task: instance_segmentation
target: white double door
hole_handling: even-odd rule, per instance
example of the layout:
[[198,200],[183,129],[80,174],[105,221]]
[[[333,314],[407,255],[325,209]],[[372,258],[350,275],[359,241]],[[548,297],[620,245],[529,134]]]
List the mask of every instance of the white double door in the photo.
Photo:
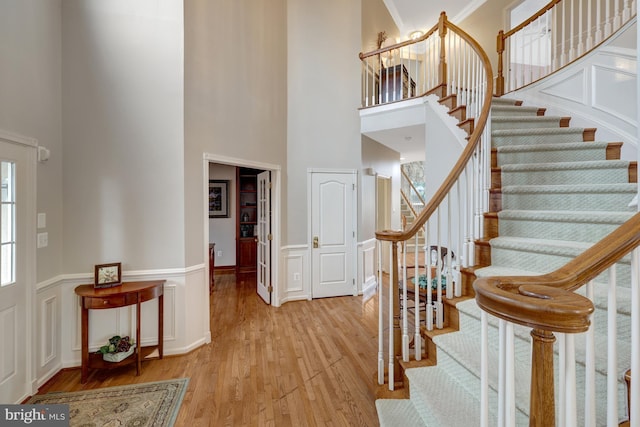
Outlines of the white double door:
[[317,298],[350,295],[357,295],[357,290],[355,278],[356,268],[355,250],[356,246],[356,173],[311,172],[311,257],[312,297]]
[[0,136],[0,344],[0,404],[18,403],[33,392],[31,383],[34,376],[32,363],[34,319],[35,243],[35,147],[7,141]]

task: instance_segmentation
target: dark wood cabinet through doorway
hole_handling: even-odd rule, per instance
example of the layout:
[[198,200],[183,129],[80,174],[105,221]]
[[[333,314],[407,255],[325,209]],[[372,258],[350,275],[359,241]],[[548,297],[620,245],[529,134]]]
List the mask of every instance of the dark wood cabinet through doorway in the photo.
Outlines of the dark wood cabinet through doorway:
[[257,175],[262,171],[249,168],[237,168],[237,193],[236,238],[237,242],[236,247],[236,269],[238,273],[249,273],[256,272],[257,258]]

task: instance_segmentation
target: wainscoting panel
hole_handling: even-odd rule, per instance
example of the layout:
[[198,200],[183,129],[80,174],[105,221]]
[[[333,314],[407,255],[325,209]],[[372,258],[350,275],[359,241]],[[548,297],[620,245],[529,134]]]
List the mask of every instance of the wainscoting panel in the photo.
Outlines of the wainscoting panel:
[[41,315],[40,338],[40,348],[40,367],[43,367],[56,358],[57,354],[57,337],[58,333],[57,328],[58,323],[57,306],[57,295],[52,295],[47,298],[42,300],[40,304]]
[[0,342],[2,342],[2,346],[0,346],[0,383],[4,382],[17,372],[17,352],[18,346],[16,333],[17,315],[16,306],[10,306],[0,312]]
[[377,284],[375,261],[376,245],[376,239],[369,239],[358,244],[358,288],[359,294],[367,294],[371,293],[372,289],[374,290]]
[[281,277],[285,278],[284,286],[281,287],[279,304],[290,301],[311,299],[310,283],[309,254],[307,245],[283,246],[281,256],[284,266],[284,273]]

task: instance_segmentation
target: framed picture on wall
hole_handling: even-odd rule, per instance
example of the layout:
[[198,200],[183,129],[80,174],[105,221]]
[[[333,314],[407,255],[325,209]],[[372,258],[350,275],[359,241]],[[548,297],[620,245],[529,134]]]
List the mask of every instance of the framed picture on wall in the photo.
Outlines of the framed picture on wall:
[[209,218],[229,218],[229,180],[209,180]]

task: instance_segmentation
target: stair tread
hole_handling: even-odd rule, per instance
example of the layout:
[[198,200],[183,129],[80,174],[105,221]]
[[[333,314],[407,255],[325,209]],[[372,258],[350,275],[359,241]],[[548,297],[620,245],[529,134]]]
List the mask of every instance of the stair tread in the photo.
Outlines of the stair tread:
[[637,191],[637,183],[606,183],[604,184],[571,184],[549,185],[515,185],[503,186],[501,189],[502,194],[521,193],[529,193],[533,194],[538,193],[607,193],[626,193],[635,194]]
[[623,223],[631,217],[635,212],[605,211],[585,211],[563,210],[551,211],[553,210],[507,210],[498,211],[498,219],[504,220],[515,219],[545,221],[560,221],[576,223],[587,223],[591,224],[606,223]]
[[377,399],[375,403],[381,427],[390,426],[427,426],[420,416],[410,399]]
[[[412,392],[415,397],[415,390],[424,390],[424,395],[427,399],[416,397],[426,414],[418,410],[422,417],[434,421],[429,425],[438,426],[461,426],[476,425],[480,417],[480,406],[479,397],[471,393],[444,370],[436,366],[431,367],[406,370]],[[490,413],[490,425],[496,425],[496,421]],[[460,402],[466,402],[462,406]]]
[[586,128],[574,127],[565,127],[561,128],[555,127],[556,128],[550,127],[552,128],[537,128],[515,129],[506,129],[492,130],[492,136],[506,136],[529,135],[533,134],[536,135],[548,135],[571,134],[582,134]]
[[522,101],[511,98],[506,97],[502,96],[504,97],[496,97],[492,98],[492,105],[511,105],[515,106],[522,103]]
[[564,117],[560,116],[494,116],[490,119],[494,122],[539,122],[543,123],[548,122],[559,122]]
[[628,168],[631,162],[624,160],[596,160],[594,161],[562,162],[549,163],[513,164],[509,164],[501,166],[502,172],[523,171],[539,171],[562,170],[591,169],[605,169]]
[[529,114],[536,115],[540,109],[538,107],[524,106],[519,106],[511,104],[492,104],[491,108],[492,114],[492,118],[502,116],[497,113],[508,113],[513,112],[517,114]]
[[509,145],[496,147],[498,153],[529,152],[571,150],[598,149],[606,149],[610,142],[600,141],[587,142],[585,141],[576,141],[578,142],[554,143],[527,145]]
[[[602,375],[606,375],[607,369],[607,346],[608,334],[597,329],[594,332],[594,347],[596,351],[596,371]],[[623,339],[618,339],[616,345],[618,352],[618,380],[623,381],[624,373],[630,364],[631,344]],[[458,309],[461,315],[472,317],[479,320],[482,311],[474,301],[466,301],[458,305]],[[580,364],[584,366],[586,362],[584,341],[583,334],[576,334],[576,361]],[[527,346],[530,345],[530,336],[531,328],[514,324],[514,333],[520,340],[525,341]],[[493,316],[488,316],[488,322],[490,326],[497,328],[499,320]],[[467,335],[469,340],[473,340],[477,333],[470,333],[461,328],[460,332]],[[556,346],[555,351],[559,351]]]

